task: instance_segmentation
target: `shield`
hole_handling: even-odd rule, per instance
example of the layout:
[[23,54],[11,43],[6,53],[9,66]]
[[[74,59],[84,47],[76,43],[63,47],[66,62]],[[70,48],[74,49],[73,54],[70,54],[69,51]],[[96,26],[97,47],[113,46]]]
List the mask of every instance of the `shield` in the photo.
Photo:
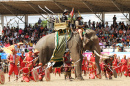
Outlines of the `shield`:
[[50,81],[50,72],[48,68],[45,70],[45,77],[46,81]]
[[33,68],[32,71],[32,75],[34,79],[35,82],[38,82],[39,80],[39,75],[37,71],[37,69]]
[[5,78],[4,73],[1,69],[0,72],[0,83],[3,84],[5,83]]
[[117,73],[115,69],[113,69],[113,72],[114,78],[117,78]]
[[92,79],[96,79],[95,78],[94,74],[90,74],[90,78]]

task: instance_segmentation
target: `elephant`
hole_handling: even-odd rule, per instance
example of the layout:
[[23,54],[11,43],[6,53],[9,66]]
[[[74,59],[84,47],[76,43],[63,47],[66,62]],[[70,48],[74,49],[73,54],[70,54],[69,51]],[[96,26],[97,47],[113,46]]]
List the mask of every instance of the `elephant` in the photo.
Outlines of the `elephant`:
[[[71,57],[73,62],[74,62],[76,66],[75,67],[75,79],[82,80],[83,80],[82,73],[82,68],[81,70],[83,57],[82,55],[83,51],[87,50],[94,51],[94,50],[98,53],[100,54],[100,49],[98,37],[96,36],[96,32],[92,30],[86,30],[86,31],[83,37],[83,39],[82,41],[78,33],[76,32],[72,32],[71,37],[67,42],[67,45],[71,53],[70,54]],[[39,55],[39,62],[43,64],[44,65],[48,62],[49,62],[53,53],[53,51],[55,48],[55,33],[50,33],[52,34],[49,34],[40,39],[36,44],[35,49],[36,49],[40,52]],[[96,60],[95,58],[96,65],[98,69],[97,74],[100,74],[101,72],[101,70],[99,64],[99,57],[100,56],[96,55]]]

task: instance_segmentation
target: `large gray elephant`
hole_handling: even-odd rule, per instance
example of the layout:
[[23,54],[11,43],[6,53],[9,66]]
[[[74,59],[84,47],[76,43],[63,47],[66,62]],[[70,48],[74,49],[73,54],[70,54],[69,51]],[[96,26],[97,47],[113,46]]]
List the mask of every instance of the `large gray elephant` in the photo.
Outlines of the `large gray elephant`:
[[[71,37],[68,41],[67,43],[68,47],[70,50],[71,54],[70,54],[72,59],[76,66],[75,67],[75,78],[81,80],[83,79],[82,75],[82,71],[81,69],[83,57],[82,56],[82,52],[86,50],[94,51],[94,50],[98,53],[100,54],[100,48],[98,38],[96,35],[95,31],[91,30],[86,30],[86,33],[84,34],[84,38],[85,39],[81,40],[79,34],[77,33],[72,33]],[[40,52],[39,55],[39,63],[40,61],[43,65],[50,61],[51,57],[53,53],[53,51],[55,47],[55,33],[54,33],[47,35],[39,40],[37,43],[35,48]],[[99,59],[99,58],[96,54],[96,58],[95,61],[98,69],[97,74],[100,74],[101,70],[100,72]]]

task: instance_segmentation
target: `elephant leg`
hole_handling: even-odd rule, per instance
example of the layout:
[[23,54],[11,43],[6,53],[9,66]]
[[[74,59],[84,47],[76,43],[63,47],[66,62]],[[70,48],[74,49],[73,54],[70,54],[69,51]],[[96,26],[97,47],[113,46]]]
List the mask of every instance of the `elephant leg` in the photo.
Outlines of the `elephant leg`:
[[47,56],[46,49],[43,49],[42,52],[39,53],[39,62],[42,63],[43,67],[47,62]]
[[99,63],[99,58],[97,57],[96,56],[95,61],[96,65],[98,69],[97,71],[97,75],[101,73],[101,69]]
[[76,65],[75,68],[75,78],[79,80],[83,80],[82,73],[82,66],[81,62],[82,64],[82,60],[81,58],[79,62],[78,59],[79,60],[78,58],[77,62],[78,60],[78,62],[74,64]]
[[77,77],[76,73],[76,69],[75,72],[75,79]]

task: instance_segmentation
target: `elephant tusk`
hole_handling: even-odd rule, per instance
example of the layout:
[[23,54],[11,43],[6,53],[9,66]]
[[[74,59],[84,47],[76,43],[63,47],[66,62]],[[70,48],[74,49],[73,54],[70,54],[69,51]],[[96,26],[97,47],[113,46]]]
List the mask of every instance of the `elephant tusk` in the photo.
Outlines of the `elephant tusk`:
[[95,49],[94,52],[97,56],[98,56],[102,58],[102,56],[97,53]]
[[104,59],[108,59],[109,57],[109,55],[99,55],[96,51],[95,49],[94,52],[97,56],[98,56]]

